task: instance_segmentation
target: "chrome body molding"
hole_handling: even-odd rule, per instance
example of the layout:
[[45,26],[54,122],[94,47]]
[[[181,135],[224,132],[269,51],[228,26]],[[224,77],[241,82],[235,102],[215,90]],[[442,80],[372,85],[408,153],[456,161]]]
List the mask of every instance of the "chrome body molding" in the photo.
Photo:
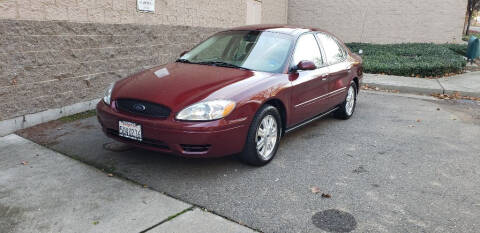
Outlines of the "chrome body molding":
[[347,87],[344,87],[336,90],[323,95],[307,101],[294,106],[296,108],[301,107],[305,105],[307,105],[311,103],[322,99],[327,98],[334,95],[338,94],[343,91],[347,89]]

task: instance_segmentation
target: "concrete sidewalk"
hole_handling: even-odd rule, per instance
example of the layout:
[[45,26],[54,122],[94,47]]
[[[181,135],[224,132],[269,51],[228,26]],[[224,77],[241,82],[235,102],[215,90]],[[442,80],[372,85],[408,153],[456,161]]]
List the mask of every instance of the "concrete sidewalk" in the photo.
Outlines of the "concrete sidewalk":
[[0,233],[21,232],[152,232],[254,232],[253,230],[157,192],[125,180],[114,177],[110,177],[105,173],[63,155],[50,150],[16,135],[0,136]]
[[365,74],[363,83],[371,87],[390,90],[397,90],[403,93],[421,94],[425,95],[438,94],[449,94],[449,95],[457,93],[462,96],[475,97],[480,97],[480,72],[471,72],[455,76],[437,79],[427,79],[386,75],[372,74]]

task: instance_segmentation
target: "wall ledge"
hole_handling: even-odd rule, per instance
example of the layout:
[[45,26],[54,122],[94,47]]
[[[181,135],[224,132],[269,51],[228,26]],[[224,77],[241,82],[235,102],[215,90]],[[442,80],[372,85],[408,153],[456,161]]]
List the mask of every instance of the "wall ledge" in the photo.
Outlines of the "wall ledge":
[[37,113],[29,114],[21,116],[6,120],[0,121],[0,136],[4,136],[12,133],[18,130],[27,128],[61,118],[67,116],[72,115],[90,110],[95,109],[96,105],[100,100],[100,98],[89,101],[78,103],[63,107],[59,108],[51,109]]

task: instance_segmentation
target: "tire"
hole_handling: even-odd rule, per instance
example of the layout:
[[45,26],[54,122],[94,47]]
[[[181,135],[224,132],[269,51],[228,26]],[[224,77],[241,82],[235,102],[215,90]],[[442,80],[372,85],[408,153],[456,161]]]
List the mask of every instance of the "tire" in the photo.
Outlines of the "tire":
[[[279,111],[274,107],[269,105],[265,105],[257,112],[250,126],[248,133],[244,150],[239,155],[240,160],[250,165],[257,166],[263,166],[267,164],[275,157],[280,141],[282,133],[282,123]],[[264,146],[257,149],[257,143],[260,144],[262,138],[264,139]],[[269,135],[264,136],[262,137],[262,130],[267,129]],[[270,121],[274,121],[271,127],[268,126]]]
[[[356,105],[357,93],[357,88],[356,83],[352,81],[347,91],[347,94],[344,102],[340,105],[339,104],[339,108],[336,112],[335,110],[334,116],[339,119],[348,120],[354,113]],[[352,102],[348,101],[353,101],[353,104]],[[349,96],[352,95],[354,96]]]

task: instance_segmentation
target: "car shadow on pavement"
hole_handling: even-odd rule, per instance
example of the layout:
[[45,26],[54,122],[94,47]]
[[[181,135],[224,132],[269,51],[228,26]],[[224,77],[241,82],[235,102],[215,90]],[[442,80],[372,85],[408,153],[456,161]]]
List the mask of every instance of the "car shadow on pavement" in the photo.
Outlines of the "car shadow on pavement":
[[[191,172],[196,170],[207,171],[210,173],[220,173],[225,170],[236,169],[254,168],[243,164],[234,155],[218,158],[210,158],[206,159],[198,158],[188,158],[166,153],[151,151],[135,147],[115,141],[105,136],[102,131],[95,117],[91,117],[73,122],[68,122],[54,121],[16,132],[19,135],[64,154],[68,156],[96,167],[110,173],[117,173],[122,170],[127,173],[131,170],[131,167],[141,165],[142,169],[164,166],[174,170],[189,170]],[[122,163],[125,166],[117,166]]]

